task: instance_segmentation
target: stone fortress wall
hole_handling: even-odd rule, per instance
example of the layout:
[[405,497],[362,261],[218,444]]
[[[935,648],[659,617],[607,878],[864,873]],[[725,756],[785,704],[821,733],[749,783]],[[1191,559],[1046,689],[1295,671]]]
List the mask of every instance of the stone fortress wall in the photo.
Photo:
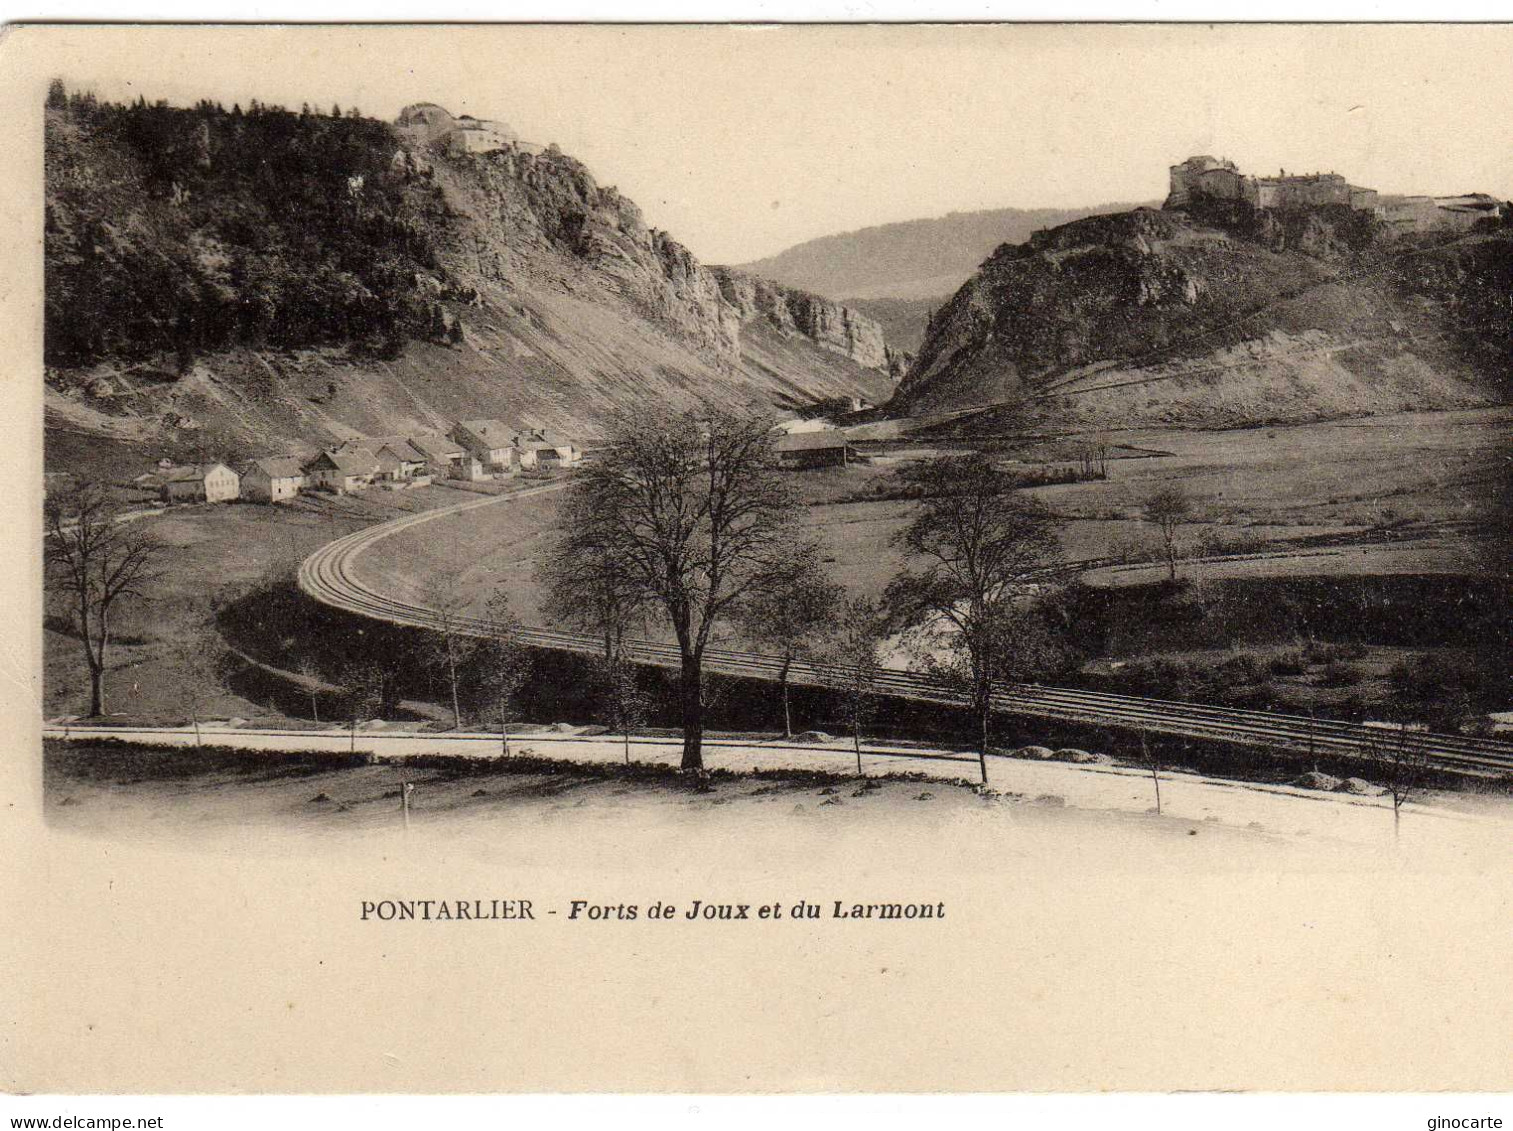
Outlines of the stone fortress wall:
[[1351,184],[1338,173],[1289,174],[1284,170],[1275,176],[1261,177],[1243,174],[1232,161],[1201,155],[1170,167],[1170,187],[1164,208],[1181,208],[1196,199],[1240,200],[1258,209],[1284,209],[1338,205],[1369,212],[1399,232],[1412,232],[1469,228],[1483,218],[1499,215],[1502,207],[1495,198],[1479,193],[1450,197],[1380,195],[1376,190]]

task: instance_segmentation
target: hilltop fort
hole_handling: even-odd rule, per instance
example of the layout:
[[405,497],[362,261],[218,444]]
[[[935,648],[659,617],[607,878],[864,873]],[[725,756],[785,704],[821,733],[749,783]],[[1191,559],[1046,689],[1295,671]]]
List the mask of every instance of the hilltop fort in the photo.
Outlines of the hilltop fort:
[[417,103],[403,108],[395,122],[396,127],[404,134],[421,143],[436,143],[451,156],[487,153],[511,147],[533,154],[543,153],[546,147],[523,139],[506,123],[475,118],[467,114],[456,116],[435,103]]
[[1201,199],[1238,200],[1263,211],[1330,206],[1339,206],[1370,213],[1399,233],[1469,229],[1482,219],[1499,216],[1502,206],[1495,198],[1481,192],[1457,196],[1390,195],[1349,183],[1343,175],[1331,173],[1288,174],[1284,169],[1275,176],[1243,175],[1232,161],[1205,155],[1192,157],[1170,168],[1170,189],[1163,208],[1176,210]]

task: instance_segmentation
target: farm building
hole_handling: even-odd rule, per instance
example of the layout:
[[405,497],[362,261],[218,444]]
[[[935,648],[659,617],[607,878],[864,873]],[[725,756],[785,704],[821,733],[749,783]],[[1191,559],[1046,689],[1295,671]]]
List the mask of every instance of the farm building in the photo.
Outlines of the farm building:
[[296,497],[306,481],[298,459],[290,456],[263,457],[252,461],[244,469],[241,476],[241,491],[244,496],[255,501],[273,503]]
[[409,445],[425,459],[432,472],[443,474],[451,474],[460,469],[466,452],[460,444],[438,432],[428,431],[414,434],[407,438]]
[[340,494],[353,492],[370,486],[379,473],[379,463],[375,455],[366,448],[341,447],[324,451],[305,465],[303,470],[310,485]]
[[533,468],[548,466],[568,466],[581,459],[581,451],[572,442],[557,434],[543,429],[530,429],[519,433],[514,439],[520,467]]
[[829,466],[846,466],[849,461],[849,450],[845,434],[837,430],[798,433],[782,436],[776,441],[775,448],[781,467],[796,469]]
[[469,454],[464,454],[459,461],[451,466],[448,473],[450,478],[466,482],[478,482],[492,478],[488,467],[479,459]]
[[778,431],[786,435],[790,435],[825,431],[835,429],[833,424],[821,417],[809,418],[798,417],[780,422],[774,426],[774,431]]
[[425,471],[428,463],[427,457],[403,437],[386,437],[376,442],[376,446],[372,449],[379,465],[379,479],[392,481],[408,480]]
[[165,502],[187,502],[194,501],[217,502],[238,499],[240,492],[240,476],[233,470],[221,462],[170,468],[160,474],[161,496]]
[[449,438],[459,444],[471,455],[493,472],[508,472],[517,464],[516,438],[521,430],[494,419],[476,419],[456,422],[448,434]]

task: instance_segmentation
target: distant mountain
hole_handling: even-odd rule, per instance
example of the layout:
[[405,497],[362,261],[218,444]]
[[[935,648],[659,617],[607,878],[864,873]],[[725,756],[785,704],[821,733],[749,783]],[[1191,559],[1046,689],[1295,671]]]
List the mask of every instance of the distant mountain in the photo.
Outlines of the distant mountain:
[[917,352],[925,339],[931,315],[946,301],[946,295],[920,299],[882,298],[850,298],[844,301],[847,307],[868,317],[880,325],[886,341],[894,348],[912,355]]
[[[915,220],[872,227],[807,241],[770,257],[741,265],[742,270],[837,300],[864,299],[928,300],[947,297],[972,275],[982,261],[1002,243],[1023,243],[1034,232],[1088,216],[1128,210],[1136,205],[1119,203],[1072,209],[1026,209],[1008,208],[971,212],[954,212],[939,218]],[[912,349],[911,342],[894,343]]]
[[1262,212],[1234,201],[1176,211],[1140,210],[1082,219],[997,249],[934,316],[915,362],[886,411],[897,417],[984,410],[950,427],[992,433],[1014,428],[1119,427],[1171,424],[1222,427],[1338,416],[1479,406],[1506,401],[1513,381],[1513,225],[1490,218],[1469,231],[1396,238],[1373,216],[1340,205]]
[[[505,124],[455,117],[432,103],[409,108],[397,122],[266,106],[107,104],[54,87],[46,118],[45,352],[49,435],[110,437],[148,454],[193,451],[222,460],[364,434],[390,434],[441,426],[458,417],[495,417],[590,435],[616,406],[651,400],[678,409],[703,398],[789,410],[834,395],[886,400],[906,361],[886,347],[880,325],[832,300],[704,266],[669,234],[647,226],[638,207],[557,148],[524,142]],[[65,458],[73,439],[49,446],[49,458]]]

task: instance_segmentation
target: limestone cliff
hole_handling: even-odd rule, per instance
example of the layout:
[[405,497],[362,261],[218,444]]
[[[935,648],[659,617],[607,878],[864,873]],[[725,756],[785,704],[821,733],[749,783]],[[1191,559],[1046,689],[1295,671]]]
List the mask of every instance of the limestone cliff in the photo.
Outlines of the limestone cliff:
[[931,319],[925,342],[889,408],[897,416],[987,408],[974,427],[1059,426],[1189,423],[1211,426],[1486,404],[1501,399],[1501,374],[1488,368],[1474,338],[1499,332],[1495,326],[1467,327],[1456,322],[1460,301],[1447,292],[1434,302],[1412,293],[1395,274],[1423,250],[1377,245],[1359,217],[1319,210],[1278,220],[1254,215],[1208,215],[1143,209],[1078,221],[999,248]]
[[841,354],[866,367],[885,371],[894,376],[901,376],[908,356],[891,347],[884,339],[883,327],[874,320],[843,304],[728,267],[712,268],[718,281],[721,293],[743,325],[760,318],[780,333],[802,335],[822,348]]

